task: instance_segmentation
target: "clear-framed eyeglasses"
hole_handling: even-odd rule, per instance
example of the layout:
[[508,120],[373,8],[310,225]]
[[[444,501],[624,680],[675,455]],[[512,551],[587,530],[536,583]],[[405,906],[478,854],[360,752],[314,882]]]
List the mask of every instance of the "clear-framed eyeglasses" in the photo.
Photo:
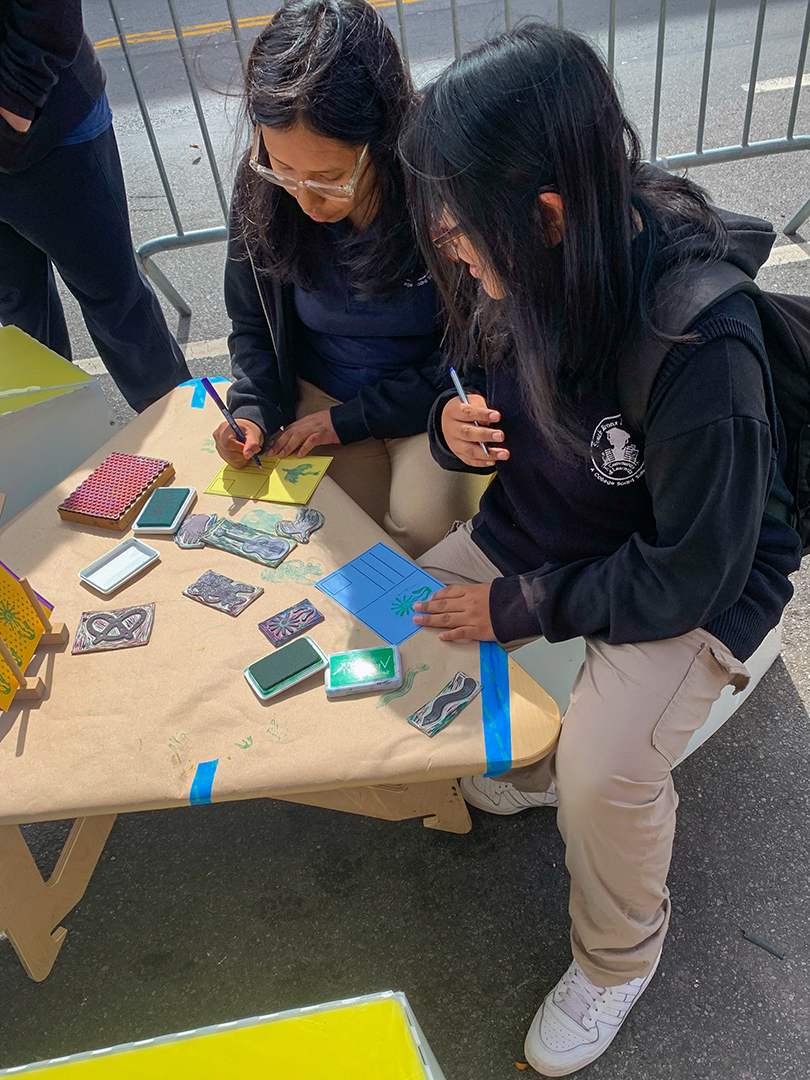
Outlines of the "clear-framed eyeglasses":
[[261,130],[260,126],[256,125],[253,144],[249,161],[250,168],[264,179],[293,193],[303,187],[316,194],[328,199],[348,202],[353,196],[362,167],[368,156],[368,144],[363,148],[351,177],[348,182],[342,185],[327,184],[309,180],[299,180],[283,173],[278,172],[261,163],[258,159],[262,147]]
[[437,229],[432,237],[432,241],[437,250],[455,263],[459,262],[460,256],[458,249],[457,242],[464,234],[464,229],[458,225],[453,227],[441,230]]

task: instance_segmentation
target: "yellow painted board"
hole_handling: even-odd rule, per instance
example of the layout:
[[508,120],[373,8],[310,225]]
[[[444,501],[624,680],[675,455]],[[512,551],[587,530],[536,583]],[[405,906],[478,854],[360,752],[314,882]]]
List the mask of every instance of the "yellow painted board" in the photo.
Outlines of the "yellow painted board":
[[56,1064],[46,1068],[36,1067],[36,1074],[60,1080],[118,1080],[182,1080],[190,1076],[198,1080],[252,1080],[262,1077],[290,1080],[424,1080],[426,1075],[402,1008],[395,999],[366,1002],[197,1035],[184,1036]]
[[69,392],[77,387],[92,381],[90,376],[15,326],[0,327],[0,415],[14,412],[40,402]]
[[307,456],[286,458],[270,457],[262,458],[263,470],[251,462],[241,470],[227,465],[223,466],[205,490],[207,494],[215,494],[232,498],[296,504],[303,504],[308,502],[332,461],[331,456]]
[[[23,673],[32,657],[45,629],[22,587],[16,579],[4,566],[0,565],[0,635]],[[17,680],[4,660],[0,656],[0,710],[7,710],[18,688]]]

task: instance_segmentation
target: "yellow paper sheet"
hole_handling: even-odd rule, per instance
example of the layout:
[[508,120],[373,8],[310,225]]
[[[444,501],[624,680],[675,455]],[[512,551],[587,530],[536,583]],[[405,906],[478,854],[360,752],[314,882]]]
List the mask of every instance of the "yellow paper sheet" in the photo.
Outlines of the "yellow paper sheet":
[[307,456],[300,458],[283,458],[274,457],[262,458],[263,471],[252,463],[240,470],[227,465],[223,466],[205,490],[209,494],[221,495],[236,499],[260,500],[279,503],[304,504],[308,502],[333,459],[328,456]]
[[89,375],[16,327],[0,327],[0,415],[23,409],[37,403],[69,392],[77,387],[92,381]]
[[[0,565],[0,635],[19,666],[24,672],[35,651],[44,631],[41,621],[20,584],[4,567]],[[7,710],[18,688],[18,682],[5,662],[0,656],[0,710]]]

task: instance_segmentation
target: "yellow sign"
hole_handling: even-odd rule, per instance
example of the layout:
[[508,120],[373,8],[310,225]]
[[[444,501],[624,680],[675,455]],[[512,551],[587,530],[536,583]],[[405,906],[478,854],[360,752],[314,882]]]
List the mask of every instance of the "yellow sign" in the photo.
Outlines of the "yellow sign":
[[184,1077],[248,1080],[263,1076],[286,1080],[425,1080],[426,1073],[405,1014],[396,1000],[362,1002],[331,1009],[306,1011],[306,1015],[233,1025],[222,1025],[223,1030],[196,1032],[100,1052],[59,1063],[32,1066],[44,1080],[68,1077],[74,1080],[139,1080],[147,1075],[153,1080],[177,1080]]
[[[24,672],[35,651],[44,631],[41,621],[22,587],[10,571],[0,563],[0,635],[20,669]],[[0,655],[0,710],[7,710],[18,689],[18,682]]]
[[251,462],[241,470],[225,464],[206,489],[206,493],[226,496],[236,499],[259,500],[279,503],[304,504],[310,499],[332,460],[330,456],[307,456],[299,458],[293,456],[288,458],[269,457],[262,459],[263,470]]

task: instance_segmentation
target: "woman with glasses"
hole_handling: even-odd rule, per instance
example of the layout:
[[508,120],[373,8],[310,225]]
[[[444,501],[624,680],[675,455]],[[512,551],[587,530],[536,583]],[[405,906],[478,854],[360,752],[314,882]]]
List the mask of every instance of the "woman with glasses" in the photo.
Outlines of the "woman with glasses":
[[226,422],[214,434],[220,455],[235,466],[245,465],[257,451],[283,455],[332,454],[331,477],[412,556],[424,551],[473,510],[481,481],[444,472],[431,458],[426,430],[431,404],[445,387],[436,294],[413,234],[402,169],[396,151],[401,125],[415,94],[393,38],[375,10],[362,0],[293,0],[283,5],[255,42],[246,70],[245,107],[254,128],[252,149],[236,176],[225,278],[226,305],[234,327],[229,339],[234,379],[227,402],[246,438],[242,445]]
[[[750,679],[744,664],[781,617],[802,552],[777,458],[784,464],[785,437],[774,404],[756,305],[742,292],[720,299],[682,336],[668,342],[653,332],[658,312],[685,299],[698,263],[731,262],[753,275],[767,256],[775,235],[768,223],[717,213],[694,184],[643,165],[638,137],[622,111],[610,75],[596,53],[575,34],[530,23],[490,42],[448,68],[428,89],[401,146],[413,174],[415,217],[426,238],[432,273],[449,306],[454,339],[449,345],[469,389],[469,405],[449,390],[435,403],[430,430],[435,456],[450,469],[496,469],[476,516],[417,560],[448,586],[417,607],[416,623],[438,628],[442,640],[585,639],[586,652],[554,750],[543,761],[499,776],[462,779],[466,801],[493,814],[513,814],[535,807],[556,806],[570,874],[571,965],[540,1007],[525,1040],[526,1059],[543,1076],[575,1073],[604,1052],[656,971],[671,914],[667,884],[677,800],[670,772],[726,684],[740,691]],[[637,409],[651,346],[663,360]]]

